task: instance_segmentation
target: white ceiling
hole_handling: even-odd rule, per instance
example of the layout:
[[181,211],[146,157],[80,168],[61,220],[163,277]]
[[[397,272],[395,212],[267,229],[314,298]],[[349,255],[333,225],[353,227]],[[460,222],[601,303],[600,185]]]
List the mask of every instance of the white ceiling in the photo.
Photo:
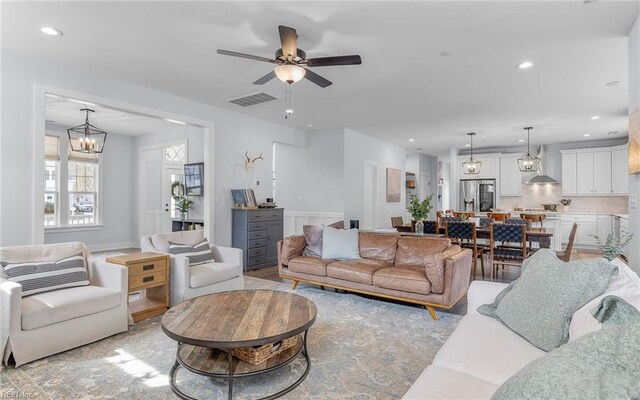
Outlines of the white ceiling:
[[134,136],[150,134],[175,130],[180,125],[160,119],[105,107],[97,104],[78,99],[72,99],[54,95],[48,95],[46,99],[46,122],[66,128],[70,128],[85,123],[86,113],[80,110],[84,108],[88,108],[95,111],[89,115],[90,123],[107,132],[130,136]]
[[[313,129],[347,127],[411,148],[419,147],[429,154],[464,145],[467,131],[476,131],[478,147],[511,146],[524,136],[523,126],[534,125],[532,143],[550,143],[583,140],[583,133],[591,134],[590,139],[606,138],[609,131],[627,131],[627,35],[639,12],[638,2],[602,1],[586,4],[580,0],[561,2],[305,2],[289,3],[261,2],[45,2],[2,3],[2,49],[28,54],[38,61],[72,65],[95,74],[115,78],[286,125],[302,127],[313,123]],[[285,84],[275,80],[260,88],[250,83],[270,70],[269,64],[216,55],[219,48],[271,57],[278,46],[277,27],[280,23],[298,29],[300,47],[313,57],[356,53],[362,55],[363,65],[314,69],[335,83],[324,90],[304,80],[293,87],[295,115],[285,122],[283,100],[243,109],[224,100],[262,90],[284,98]],[[44,37],[34,26],[52,25],[65,32],[62,38]],[[520,70],[514,66],[526,58],[536,63],[532,69]],[[620,86],[606,87],[605,82],[620,80]],[[594,115],[602,116],[596,122],[589,118]]]

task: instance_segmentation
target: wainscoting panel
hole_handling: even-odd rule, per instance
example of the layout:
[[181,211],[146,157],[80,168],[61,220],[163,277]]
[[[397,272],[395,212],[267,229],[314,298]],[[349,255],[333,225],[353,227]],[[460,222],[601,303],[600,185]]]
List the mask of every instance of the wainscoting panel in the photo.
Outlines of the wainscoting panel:
[[303,225],[327,225],[344,219],[343,213],[335,212],[314,212],[290,211],[284,210],[284,236],[299,235],[303,234]]

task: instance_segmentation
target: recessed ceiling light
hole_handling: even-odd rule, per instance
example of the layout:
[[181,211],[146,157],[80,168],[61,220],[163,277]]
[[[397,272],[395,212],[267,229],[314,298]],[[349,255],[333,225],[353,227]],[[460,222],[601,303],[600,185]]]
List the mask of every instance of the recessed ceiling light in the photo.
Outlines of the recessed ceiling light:
[[520,69],[527,69],[533,66],[533,63],[530,61],[524,61],[522,62],[517,64],[516,67]]
[[518,142],[520,143],[522,143],[526,140],[522,139],[519,139]]
[[584,136],[582,137],[588,137],[591,135],[587,133],[582,135]]
[[611,87],[620,85],[620,81],[615,80],[607,83],[606,82],[606,86],[607,86]]
[[311,124],[306,124],[306,128],[311,128],[314,126]]
[[612,131],[608,132],[608,134],[609,136],[618,134],[620,132],[616,131]]
[[409,142],[413,142],[416,140],[412,138],[411,138],[407,140],[409,140]]
[[167,122],[168,122],[180,125],[187,125],[187,123],[182,121],[167,118],[163,119]]
[[464,147],[468,147],[472,146],[468,143],[464,145],[466,146]]
[[595,115],[597,116],[592,116],[591,118],[592,120],[596,120],[600,119],[600,116],[599,116]]
[[53,27],[49,26],[41,26],[37,28],[43,33],[50,36],[63,36],[63,32]]

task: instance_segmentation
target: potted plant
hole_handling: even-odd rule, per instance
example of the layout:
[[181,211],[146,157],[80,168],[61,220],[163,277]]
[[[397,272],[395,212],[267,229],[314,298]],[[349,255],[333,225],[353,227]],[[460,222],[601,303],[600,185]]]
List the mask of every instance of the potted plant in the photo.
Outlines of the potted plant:
[[603,251],[603,257],[609,261],[611,261],[620,256],[623,252],[623,247],[629,244],[632,239],[634,235],[633,233],[621,234],[620,237],[616,237],[614,233],[612,232],[607,235],[607,239],[603,241],[598,235],[590,235],[595,238],[599,249]]
[[564,207],[564,211],[567,212],[569,211],[569,207],[571,203],[571,199],[564,199],[564,198],[560,200],[560,202]]
[[410,198],[410,203],[407,209],[413,220],[411,225],[413,226],[415,220],[415,227],[414,232],[419,233],[423,233],[424,229],[423,221],[427,218],[432,208],[431,202],[434,194],[427,195],[424,200],[420,202],[416,195],[412,194]]
[[181,198],[176,202],[175,210],[179,211],[180,213],[180,219],[184,221],[187,217],[187,214],[191,206],[192,202],[193,201],[189,200],[186,196]]

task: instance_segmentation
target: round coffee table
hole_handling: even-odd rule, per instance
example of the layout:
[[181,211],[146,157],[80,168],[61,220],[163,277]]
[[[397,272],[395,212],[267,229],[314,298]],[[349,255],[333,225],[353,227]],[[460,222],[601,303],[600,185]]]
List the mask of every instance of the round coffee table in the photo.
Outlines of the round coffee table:
[[[304,297],[286,292],[266,290],[243,290],[217,293],[188,300],[173,307],[164,314],[161,325],[164,333],[178,343],[175,363],[170,372],[170,385],[174,393],[183,399],[195,400],[178,389],[175,380],[177,371],[180,366],[193,373],[209,377],[228,378],[228,398],[233,399],[233,377],[251,376],[272,371],[289,363],[302,353],[306,361],[306,368],[302,376],[293,384],[278,392],[262,399],[275,399],[293,390],[307,377],[310,369],[310,361],[307,349],[307,334],[316,319],[317,309],[314,303]],[[236,358],[232,354],[233,348],[260,346],[271,343],[275,343],[298,335],[297,344],[256,366]]]

